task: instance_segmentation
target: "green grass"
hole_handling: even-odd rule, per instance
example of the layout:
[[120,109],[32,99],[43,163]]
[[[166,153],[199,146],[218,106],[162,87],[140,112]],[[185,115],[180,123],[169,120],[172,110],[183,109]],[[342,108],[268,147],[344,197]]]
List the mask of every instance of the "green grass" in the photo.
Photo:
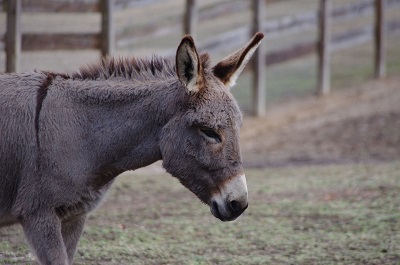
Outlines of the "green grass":
[[[247,170],[250,206],[244,215],[234,222],[224,223],[212,217],[207,206],[202,204],[174,179],[167,175],[133,176],[129,174],[120,177],[113,187],[105,202],[90,216],[75,259],[75,264],[400,264],[400,162],[383,164],[301,167],[254,170]],[[19,227],[0,229],[0,264],[24,264],[31,261]]]

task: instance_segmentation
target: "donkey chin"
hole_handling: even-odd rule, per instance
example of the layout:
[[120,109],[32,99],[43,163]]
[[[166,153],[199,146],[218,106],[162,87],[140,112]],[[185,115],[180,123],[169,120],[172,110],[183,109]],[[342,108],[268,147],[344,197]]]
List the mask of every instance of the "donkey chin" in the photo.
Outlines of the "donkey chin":
[[222,221],[233,221],[238,217],[247,209],[248,205],[248,193],[245,175],[240,175],[225,182],[221,189],[213,195],[209,204],[211,212],[214,216]]

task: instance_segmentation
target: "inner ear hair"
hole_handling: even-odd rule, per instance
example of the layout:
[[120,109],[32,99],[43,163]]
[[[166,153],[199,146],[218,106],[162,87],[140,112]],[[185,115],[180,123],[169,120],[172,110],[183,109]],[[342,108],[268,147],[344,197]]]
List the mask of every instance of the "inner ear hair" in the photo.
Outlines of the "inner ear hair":
[[199,90],[202,79],[202,69],[199,57],[193,40],[191,36],[185,35],[177,49],[176,60],[176,69],[178,77],[182,84],[186,87],[189,92],[198,92]]
[[230,87],[234,86],[237,79],[240,74],[241,73],[255,51],[260,44],[265,34],[258,32],[253,37],[244,47],[231,54],[217,64],[213,67],[213,71],[214,75],[222,81],[226,86]]

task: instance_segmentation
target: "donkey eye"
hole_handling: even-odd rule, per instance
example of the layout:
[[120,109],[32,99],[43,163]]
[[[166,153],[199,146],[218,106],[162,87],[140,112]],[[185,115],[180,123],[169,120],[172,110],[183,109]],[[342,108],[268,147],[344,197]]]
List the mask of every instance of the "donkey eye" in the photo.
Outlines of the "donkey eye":
[[201,133],[203,133],[206,137],[211,138],[217,142],[217,143],[221,143],[222,140],[220,135],[218,133],[211,129],[200,129]]

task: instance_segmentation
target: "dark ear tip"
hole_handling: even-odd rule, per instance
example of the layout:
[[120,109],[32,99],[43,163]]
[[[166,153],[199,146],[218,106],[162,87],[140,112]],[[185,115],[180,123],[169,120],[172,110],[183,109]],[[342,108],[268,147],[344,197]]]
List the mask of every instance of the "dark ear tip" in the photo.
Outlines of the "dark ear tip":
[[192,36],[187,34],[186,36],[185,34],[181,41],[181,45],[185,43],[187,43],[191,46],[193,47],[194,45],[194,41],[192,37]]
[[263,39],[265,35],[263,35],[265,34],[261,32],[257,32],[254,36],[255,37],[253,37],[256,42],[258,42],[262,39]]
[[182,39],[188,39],[193,40],[192,36],[189,34],[185,34]]

